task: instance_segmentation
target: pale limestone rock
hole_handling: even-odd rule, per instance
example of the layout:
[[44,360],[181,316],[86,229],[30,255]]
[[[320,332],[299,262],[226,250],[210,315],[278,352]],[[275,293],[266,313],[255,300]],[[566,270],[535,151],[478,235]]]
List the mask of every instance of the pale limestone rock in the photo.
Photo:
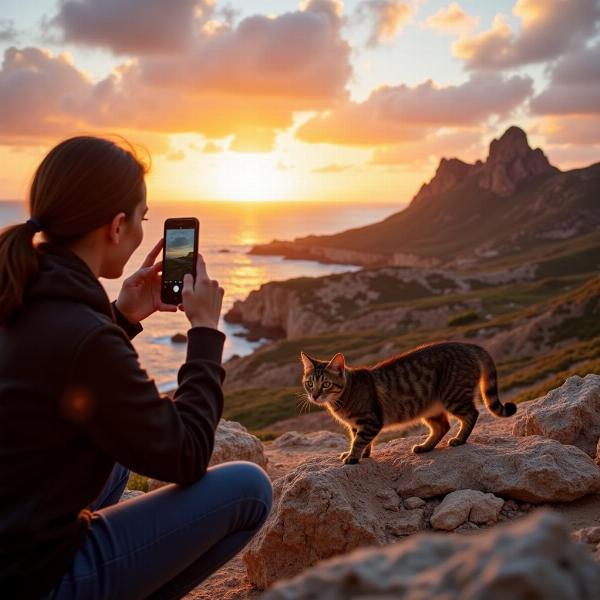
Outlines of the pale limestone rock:
[[435,510],[430,520],[432,526],[436,529],[451,531],[467,521],[479,524],[497,521],[504,502],[504,500],[490,493],[485,493],[475,490],[458,490],[447,495],[442,502]]
[[[264,448],[262,442],[255,436],[249,433],[245,427],[237,422],[221,419],[215,432],[215,438],[214,449],[208,467],[223,463],[238,460],[243,460],[253,462],[265,469],[268,461],[264,453]],[[164,482],[150,478],[148,480],[148,489],[151,491],[167,485],[168,482]]]
[[596,600],[600,586],[600,568],[582,547],[570,540],[566,523],[558,514],[547,511],[537,512],[517,522],[466,535],[451,535],[436,533],[423,533],[384,547],[359,549],[349,554],[323,561],[290,580],[280,581],[261,596],[261,600],[337,600],[379,599],[420,600],[438,598],[446,600]]
[[600,375],[589,373],[586,377],[574,376],[568,378],[563,385],[549,392],[541,398],[524,404],[520,408],[513,427],[513,435],[519,436],[540,435],[557,440],[561,443],[576,446],[592,457],[597,456],[597,447],[600,436]]
[[[375,447],[371,458],[356,465],[343,465],[333,447],[330,456],[311,456],[290,472],[274,481],[274,505],[268,520],[249,544],[243,556],[249,580],[262,589],[281,577],[290,577],[321,560],[367,545],[380,545],[393,541],[397,535],[405,535],[426,527],[425,509],[408,510],[389,492],[394,489],[399,497],[435,498],[457,490],[477,490],[529,502],[569,501],[600,490],[600,470],[588,456],[577,448],[538,436],[515,438],[505,435],[472,435],[468,444],[454,448],[440,448],[426,454],[414,455],[410,449],[421,437],[398,438]],[[490,513],[476,513],[474,518],[483,521]]]

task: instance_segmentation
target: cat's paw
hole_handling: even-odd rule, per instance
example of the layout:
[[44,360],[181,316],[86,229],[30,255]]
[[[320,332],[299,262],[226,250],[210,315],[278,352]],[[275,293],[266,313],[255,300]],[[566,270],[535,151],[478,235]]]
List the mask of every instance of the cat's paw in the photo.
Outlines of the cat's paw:
[[450,447],[454,447],[459,446],[465,444],[465,441],[462,440],[456,437],[452,438],[448,441],[448,446]]
[[351,452],[347,451],[338,455],[338,456],[341,460],[345,460]]
[[430,451],[433,448],[431,448],[424,444],[419,444],[421,445],[416,445],[412,447],[412,452],[416,454],[423,453]]
[[347,465],[350,464],[358,464],[360,459],[352,457],[348,456],[343,461],[343,463]]

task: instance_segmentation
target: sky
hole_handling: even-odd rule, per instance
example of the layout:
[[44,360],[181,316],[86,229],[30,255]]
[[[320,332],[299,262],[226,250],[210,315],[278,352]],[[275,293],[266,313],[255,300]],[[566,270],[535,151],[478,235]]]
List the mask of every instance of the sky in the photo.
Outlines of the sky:
[[345,0],[0,0],[0,199],[24,199],[38,162],[56,143],[73,135],[123,136],[152,161],[147,180],[149,200],[307,200],[405,203],[434,172],[441,157],[458,157],[469,162],[486,157],[490,141],[512,124],[525,128],[532,147],[542,147],[554,165],[566,170],[600,161],[600,0]]

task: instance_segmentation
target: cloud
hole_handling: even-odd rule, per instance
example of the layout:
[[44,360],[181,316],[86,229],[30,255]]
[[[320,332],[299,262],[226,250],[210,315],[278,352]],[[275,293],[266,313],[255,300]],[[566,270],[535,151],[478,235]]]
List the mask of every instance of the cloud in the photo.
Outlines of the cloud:
[[184,160],[186,156],[184,151],[182,150],[173,150],[166,155],[167,160],[174,161],[180,161]]
[[[339,3],[329,0],[311,0],[303,10],[282,14],[274,18],[254,15],[243,20],[233,29],[222,29],[212,33],[197,31],[191,47],[178,54],[148,54],[127,60],[101,81],[94,82],[74,65],[69,55],[54,56],[50,51],[34,48],[8,48],[0,74],[0,104],[6,111],[8,124],[0,133],[0,143],[5,142],[7,135],[42,139],[70,132],[75,128],[125,128],[161,133],[198,133],[215,140],[233,135],[232,149],[240,151],[266,151],[272,148],[277,132],[291,126],[294,112],[330,109],[347,98],[346,84],[351,75],[350,46],[340,36],[341,19]],[[171,4],[161,3],[167,13],[171,10]]]
[[10,42],[15,41],[18,36],[17,31],[12,20],[0,19],[0,42]]
[[92,83],[84,74],[75,68],[71,56],[65,53],[55,56],[49,51],[31,47],[19,50],[13,46],[5,50],[0,77],[0,104],[3,114],[1,135],[4,140],[8,138],[14,143],[19,144],[24,139],[32,137],[42,140],[61,135],[80,125],[72,106],[80,99],[85,97],[92,88]]
[[[600,146],[600,119],[586,116],[571,116],[567,117],[561,116],[560,118],[552,117],[547,117],[543,119],[534,126],[534,131],[543,135],[549,144],[557,145]],[[597,159],[600,160],[600,151]]]
[[367,44],[370,46],[375,46],[383,42],[393,39],[402,28],[405,25],[409,22],[413,12],[413,8],[410,4],[396,0],[367,0],[359,3],[356,13],[356,17],[358,21],[369,23],[371,28]]
[[139,54],[171,52],[184,50],[192,43],[196,30],[212,16],[214,1],[210,0],[143,0],[60,0],[57,14],[43,20],[43,28],[47,36],[52,36],[54,32],[58,32],[60,42],[107,48],[117,54]]
[[357,145],[380,145],[417,140],[435,128],[444,127],[469,127],[483,123],[492,115],[505,117],[532,93],[532,80],[528,77],[515,76],[505,79],[497,75],[477,75],[458,86],[438,87],[430,80],[413,87],[403,85],[382,87],[372,92],[368,99],[362,103],[348,103],[339,109],[318,115],[303,124],[297,131],[297,137],[305,141]]
[[442,7],[435,13],[426,19],[426,27],[443,32],[464,32],[475,28],[479,22],[479,18],[467,14],[458,2],[453,2],[447,7]]
[[550,72],[550,81],[548,87],[531,101],[531,111],[536,114],[562,115],[575,114],[600,114],[600,42],[596,42],[596,44],[564,56],[556,62]]
[[318,174],[325,174],[338,173],[346,171],[352,167],[352,165],[346,164],[331,163],[331,164],[326,165],[313,169],[312,168],[312,172]]
[[422,166],[425,161],[439,162],[440,157],[457,157],[463,160],[472,160],[476,157],[482,155],[484,150],[481,128],[468,130],[437,131],[428,135],[422,139],[409,141],[404,143],[376,149],[370,161],[371,164],[382,165],[413,164]]
[[496,14],[491,29],[472,36],[463,36],[453,44],[454,55],[463,59],[468,69],[504,69],[551,60],[580,45],[597,31],[600,18],[600,3],[596,0],[517,0],[512,12],[521,19],[521,28],[517,33],[513,32],[505,16]]
[[214,154],[223,152],[223,150],[221,146],[212,141],[207,141],[202,150],[202,153],[207,154]]
[[279,171],[289,171],[294,169],[295,167],[293,164],[284,162],[285,161],[278,161],[276,164],[276,169]]

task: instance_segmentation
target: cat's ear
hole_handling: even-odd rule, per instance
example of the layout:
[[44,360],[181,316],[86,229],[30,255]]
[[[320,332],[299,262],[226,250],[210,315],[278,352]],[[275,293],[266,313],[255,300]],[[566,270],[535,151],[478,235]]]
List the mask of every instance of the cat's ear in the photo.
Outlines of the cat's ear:
[[345,359],[343,353],[337,353],[331,360],[327,365],[327,369],[335,371],[339,373],[343,372],[345,368]]
[[301,359],[304,366],[305,371],[306,371],[314,369],[314,363],[313,359],[308,356],[308,355],[301,351]]

